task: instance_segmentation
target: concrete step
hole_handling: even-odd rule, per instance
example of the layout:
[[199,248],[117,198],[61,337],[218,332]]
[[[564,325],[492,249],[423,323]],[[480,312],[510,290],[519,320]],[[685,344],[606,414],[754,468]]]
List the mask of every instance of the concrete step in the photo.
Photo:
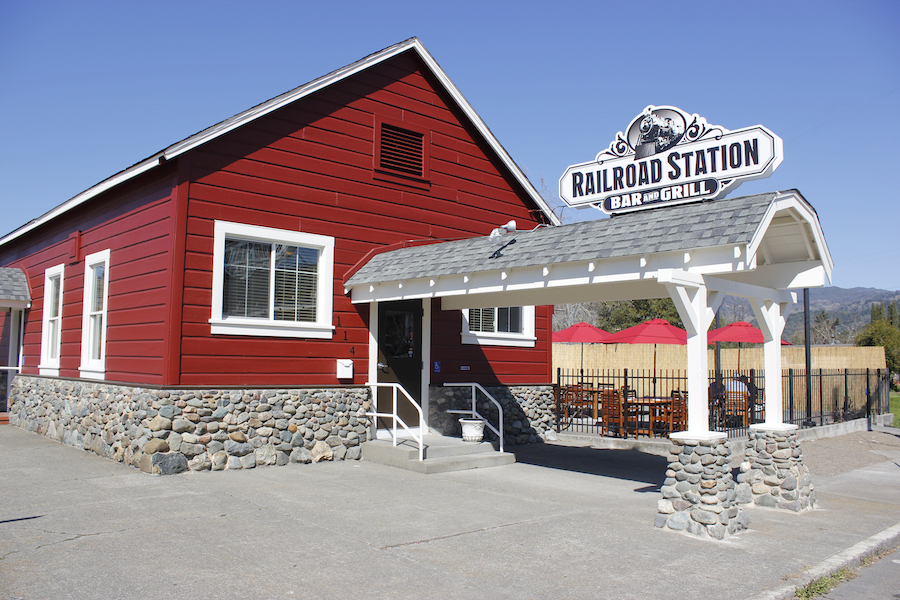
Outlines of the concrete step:
[[429,435],[424,437],[424,461],[418,461],[418,447],[415,441],[406,439],[398,441],[396,448],[390,440],[372,440],[362,444],[362,458],[368,461],[422,473],[438,473],[511,464],[515,462],[515,456],[510,453],[496,451],[491,443],[484,442],[478,443],[464,442],[459,438]]

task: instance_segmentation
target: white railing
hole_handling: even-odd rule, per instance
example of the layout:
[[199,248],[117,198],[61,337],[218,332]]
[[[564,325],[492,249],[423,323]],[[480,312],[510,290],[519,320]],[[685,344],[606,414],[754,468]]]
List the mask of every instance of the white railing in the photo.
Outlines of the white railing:
[[[460,414],[469,414],[472,418],[476,418],[485,421],[486,426],[498,436],[499,440],[499,451],[504,452],[504,444],[503,409],[499,402],[483,387],[479,383],[471,382],[465,382],[463,383],[444,383],[444,387],[462,387],[466,386],[471,387],[471,398],[472,406],[471,410],[448,410],[447,413]],[[499,419],[499,430],[478,413],[476,407],[476,389],[481,391],[498,409]]]
[[[421,407],[399,383],[377,383],[367,382],[366,385],[372,388],[373,407],[376,407],[374,411],[365,413],[368,417],[372,418],[377,430],[377,418],[384,418],[391,419],[393,423],[390,429],[394,447],[397,447],[397,427],[398,423],[418,444],[419,461],[424,461],[424,415]],[[416,410],[419,416],[419,435],[417,436],[398,415],[397,409],[399,389]],[[377,391],[378,387],[387,388],[392,388],[392,413],[381,413],[377,412]]]

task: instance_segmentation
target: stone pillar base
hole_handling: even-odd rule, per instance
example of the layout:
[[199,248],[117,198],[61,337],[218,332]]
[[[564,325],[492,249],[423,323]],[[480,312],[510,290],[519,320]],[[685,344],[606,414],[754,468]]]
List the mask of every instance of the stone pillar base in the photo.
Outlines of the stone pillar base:
[[815,508],[816,494],[807,468],[804,463],[798,435],[798,428],[794,425],[770,427],[761,424],[751,426],[745,452],[746,460],[741,466],[741,472],[738,478],[737,499],[739,503],[799,512]]
[[749,521],[748,515],[735,501],[736,489],[730,466],[731,450],[726,446],[727,436],[711,434],[694,439],[685,434],[676,434],[672,440],[666,477],[662,490],[663,499],[658,502],[658,512],[655,522],[656,527],[669,529],[701,537],[711,537],[720,540],[747,528]]

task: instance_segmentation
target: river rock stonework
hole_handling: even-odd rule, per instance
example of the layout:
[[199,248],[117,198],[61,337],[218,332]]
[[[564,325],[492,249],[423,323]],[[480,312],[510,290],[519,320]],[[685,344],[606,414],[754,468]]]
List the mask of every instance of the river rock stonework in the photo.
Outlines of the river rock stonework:
[[351,460],[360,458],[360,444],[368,439],[370,397],[369,388],[275,389],[154,389],[75,380],[51,379],[19,375],[15,378],[10,397],[9,418],[11,424],[56,440],[138,468],[149,473],[170,474],[190,470],[219,470],[326,460]]
[[738,478],[738,502],[797,512],[809,510],[815,507],[816,493],[808,470],[804,462],[797,428],[768,430],[756,424],[750,428],[745,450],[746,461],[741,465],[741,472]]
[[726,444],[728,438],[723,437],[710,440],[673,439],[665,481],[661,490],[663,498],[659,502],[655,526],[702,537],[711,537],[719,540],[747,528],[749,521],[748,516],[736,501],[736,487],[731,472],[731,450]]
[[[554,390],[552,386],[488,386],[484,388],[503,406],[504,432],[504,441],[506,445],[523,444],[541,442],[548,431],[552,430],[555,406]],[[465,415],[447,412],[451,410],[471,410],[471,387],[447,387],[435,386],[430,389],[428,424],[431,429],[443,435],[454,436],[461,436],[461,428],[457,420]],[[499,421],[498,408],[478,390],[476,404],[477,411],[496,428]],[[485,426],[485,439],[491,441],[497,440],[497,436]]]

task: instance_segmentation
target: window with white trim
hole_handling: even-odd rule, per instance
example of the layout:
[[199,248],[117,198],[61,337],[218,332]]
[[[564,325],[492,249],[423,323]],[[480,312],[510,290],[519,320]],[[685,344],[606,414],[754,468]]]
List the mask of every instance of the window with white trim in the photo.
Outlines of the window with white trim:
[[221,221],[215,221],[211,330],[213,334],[248,335],[332,339],[333,272],[334,238],[300,232]]
[[58,376],[60,365],[62,304],[64,277],[64,263],[50,268],[45,271],[42,325],[41,354],[41,361],[39,365],[39,371],[41,375]]
[[467,344],[515,346],[520,347],[534,347],[536,339],[534,331],[534,317],[535,313],[533,305],[522,307],[506,307],[467,309],[463,310],[463,320],[462,343]]
[[107,332],[107,313],[109,274],[110,251],[109,249],[86,256],[85,263],[82,334],[81,363],[79,368],[81,377],[101,379],[105,376],[105,356]]

